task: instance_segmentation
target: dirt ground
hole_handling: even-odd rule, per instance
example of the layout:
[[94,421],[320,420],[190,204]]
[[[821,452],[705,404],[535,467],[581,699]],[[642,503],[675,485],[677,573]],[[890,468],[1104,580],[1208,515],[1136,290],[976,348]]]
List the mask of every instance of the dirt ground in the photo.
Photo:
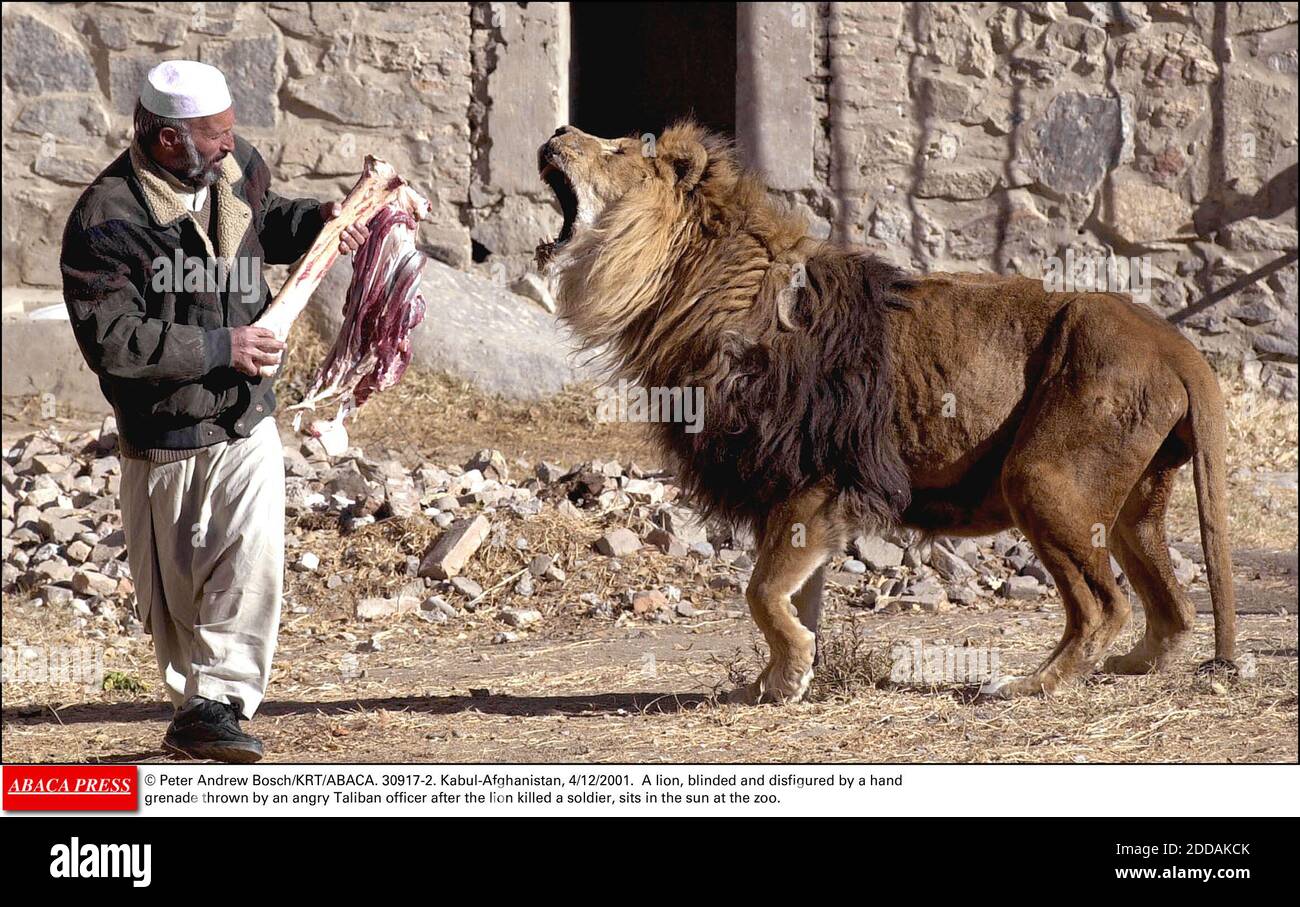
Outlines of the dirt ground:
[[[1149,677],[1098,676],[1049,698],[976,702],[969,686],[892,683],[880,665],[898,645],[977,647],[996,653],[1003,673],[1026,673],[1054,647],[1065,620],[1057,597],[1023,603],[990,598],[990,606],[939,613],[882,614],[863,609],[850,585],[830,585],[820,671],[808,702],[783,708],[719,704],[712,696],[761,666],[761,647],[738,589],[709,582],[729,568],[664,557],[648,548],[614,568],[578,557],[609,523],[540,521],[512,527],[528,537],[531,551],[547,551],[581,564],[561,587],[541,586],[528,604],[546,617],[512,642],[499,643],[502,626],[487,608],[436,625],[412,615],[365,623],[350,615],[355,597],[373,592],[360,582],[330,592],[290,573],[276,665],[267,700],[248,729],[264,738],[270,762],[1296,762],[1297,758],[1296,408],[1233,389],[1231,480],[1241,653],[1252,655],[1257,670],[1251,679],[1196,679],[1191,668],[1212,654],[1211,617],[1199,613],[1195,641],[1174,670]],[[498,447],[509,460],[573,462],[597,457],[653,467],[659,460],[636,426],[595,424],[593,397],[579,391],[546,405],[528,406],[491,401],[443,379],[415,376],[366,408],[352,436],[371,455],[387,450],[407,462],[458,463],[478,448]],[[158,745],[168,721],[149,639],[121,632],[105,641],[105,667],[117,680],[113,691],[6,682],[3,706],[4,761],[131,762],[165,759]],[[697,612],[667,623],[590,615],[576,599],[579,591],[624,589],[641,576],[677,585]],[[346,538],[331,535],[338,560],[418,554],[432,532],[416,519],[380,522]],[[4,644],[73,643],[66,615],[6,596],[3,627]],[[1198,546],[1189,480],[1181,479],[1170,541],[1190,554]],[[4,422],[5,443],[32,425],[30,409],[8,404]],[[473,566],[485,584],[507,568],[508,550]],[[291,525],[290,544],[321,544],[317,525]],[[1134,598],[1134,622],[1117,645],[1126,648],[1142,634],[1141,606]],[[1201,612],[1209,612],[1205,585],[1198,581],[1191,590]]]

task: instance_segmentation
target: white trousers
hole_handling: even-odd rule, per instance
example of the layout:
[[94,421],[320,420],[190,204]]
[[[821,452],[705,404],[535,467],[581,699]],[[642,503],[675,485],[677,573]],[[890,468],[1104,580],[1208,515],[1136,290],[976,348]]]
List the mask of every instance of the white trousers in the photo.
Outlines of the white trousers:
[[274,418],[265,418],[247,438],[206,447],[190,458],[166,465],[125,458],[119,496],[139,618],[153,638],[156,655],[169,698],[177,707],[194,695],[238,705],[244,717],[250,719],[262,701],[268,683],[279,624],[284,578],[284,469],[281,443]]

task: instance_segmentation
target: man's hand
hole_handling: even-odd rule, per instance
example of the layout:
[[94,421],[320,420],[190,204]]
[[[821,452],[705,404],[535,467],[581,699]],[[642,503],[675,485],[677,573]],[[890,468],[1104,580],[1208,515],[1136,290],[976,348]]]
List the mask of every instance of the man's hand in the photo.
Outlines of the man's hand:
[[[348,255],[360,248],[365,242],[369,234],[368,228],[361,224],[353,224],[344,230],[340,237],[339,250],[341,254]],[[324,219],[328,221],[338,216],[343,205],[339,202],[322,203],[320,210]]]
[[242,373],[257,378],[262,367],[278,365],[281,360],[281,354],[286,345],[277,339],[272,331],[265,328],[251,325],[232,329],[231,339],[232,357],[232,366]]

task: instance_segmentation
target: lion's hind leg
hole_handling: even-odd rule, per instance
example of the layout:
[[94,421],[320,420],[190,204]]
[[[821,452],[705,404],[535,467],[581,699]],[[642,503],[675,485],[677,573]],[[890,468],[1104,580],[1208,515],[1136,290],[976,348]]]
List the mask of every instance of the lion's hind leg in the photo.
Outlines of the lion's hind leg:
[[[756,681],[729,694],[728,701],[748,704],[797,701],[805,695],[813,677],[816,613],[820,611],[820,569],[838,541],[833,492],[824,486],[815,487],[778,506],[766,519],[758,541],[758,558],[745,594],[752,614],[768,645],[771,659]],[[800,611],[796,617],[796,600]]]
[[[1130,608],[1111,571],[1109,550],[1106,546],[1094,547],[1087,523],[1054,524],[1043,520],[1040,515],[1026,512],[1023,503],[1018,509],[1018,525],[1029,539],[1043,564],[1056,581],[1066,611],[1066,625],[1062,638],[1048,658],[1031,674],[1022,678],[1001,678],[986,685],[982,692],[986,695],[1005,697],[1053,692],[1060,685],[1090,672],[1096,660],[1121,632],[1129,617]],[[1046,485],[1038,485],[1039,493],[1045,491]],[[1080,507],[1083,502],[1076,499],[1073,503]]]
[[1078,392],[1076,380],[1044,384],[1032,406],[1003,467],[1002,490],[1016,523],[1056,581],[1066,613],[1065,633],[1053,652],[1031,676],[994,681],[984,689],[987,695],[1010,696],[1052,691],[1063,682],[1091,672],[1097,660],[1121,632],[1130,615],[1130,604],[1116,583],[1110,560],[1115,526],[1130,495],[1169,432],[1171,420],[1141,418],[1132,401],[1141,399],[1123,374],[1112,374],[1110,382],[1093,379],[1086,395]]
[[1167,544],[1165,516],[1177,466],[1151,466],[1133,490],[1116,525],[1112,541],[1116,556],[1143,603],[1146,619],[1145,635],[1130,652],[1108,658],[1103,665],[1103,671],[1124,674],[1143,674],[1160,670],[1176,654],[1194,626],[1195,608],[1183,593],[1174,575]]

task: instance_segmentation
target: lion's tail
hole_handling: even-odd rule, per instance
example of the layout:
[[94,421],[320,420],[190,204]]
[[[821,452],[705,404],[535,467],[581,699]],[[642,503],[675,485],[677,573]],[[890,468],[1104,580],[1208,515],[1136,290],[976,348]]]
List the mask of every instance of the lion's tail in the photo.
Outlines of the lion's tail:
[[1226,414],[1224,402],[1217,380],[1211,371],[1202,365],[1195,376],[1186,376],[1192,434],[1193,477],[1198,506],[1201,537],[1215,624],[1215,662],[1229,668],[1235,656],[1236,609],[1228,528],[1228,509],[1226,475]]

